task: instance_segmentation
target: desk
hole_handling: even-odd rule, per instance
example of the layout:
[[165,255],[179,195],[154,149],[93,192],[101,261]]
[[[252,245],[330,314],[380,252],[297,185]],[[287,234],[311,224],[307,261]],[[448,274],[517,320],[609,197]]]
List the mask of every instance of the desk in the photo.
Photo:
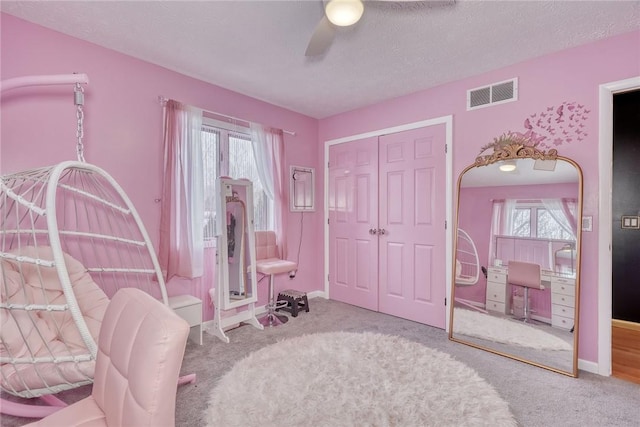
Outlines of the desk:
[[[544,295],[550,295],[550,312],[534,313],[533,318],[550,324],[554,327],[565,329],[570,329],[574,326],[575,303],[575,278],[548,270],[541,270],[541,281],[543,286],[551,291]],[[513,292],[508,284],[508,267],[503,266],[499,267],[489,267],[488,271],[486,295],[486,307],[487,311],[509,315],[513,314],[512,305]],[[532,309],[536,311],[536,305],[532,303]]]

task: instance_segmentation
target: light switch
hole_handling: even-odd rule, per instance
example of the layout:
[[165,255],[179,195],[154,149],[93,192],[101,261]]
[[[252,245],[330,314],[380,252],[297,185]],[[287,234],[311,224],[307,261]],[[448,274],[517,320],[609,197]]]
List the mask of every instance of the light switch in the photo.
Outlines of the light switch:
[[622,216],[621,219],[621,227],[624,229],[640,229],[640,217],[638,216]]

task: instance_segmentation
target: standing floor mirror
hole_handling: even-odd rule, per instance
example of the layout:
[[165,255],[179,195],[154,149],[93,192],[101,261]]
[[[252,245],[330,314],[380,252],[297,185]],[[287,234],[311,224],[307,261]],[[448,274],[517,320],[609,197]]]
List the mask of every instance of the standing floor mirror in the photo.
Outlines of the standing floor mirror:
[[256,318],[255,307],[257,300],[256,255],[253,211],[253,187],[251,181],[243,179],[237,180],[220,176],[216,181],[216,217],[217,281],[215,287],[214,316],[213,334],[228,343],[229,339],[224,330],[242,322],[250,324],[259,329],[264,329]]
[[556,150],[542,151],[517,138],[501,138],[484,149],[473,164],[464,169],[458,180],[452,300],[450,339],[465,344],[570,376],[577,377],[577,369],[582,201],[582,171],[574,160],[558,155]]

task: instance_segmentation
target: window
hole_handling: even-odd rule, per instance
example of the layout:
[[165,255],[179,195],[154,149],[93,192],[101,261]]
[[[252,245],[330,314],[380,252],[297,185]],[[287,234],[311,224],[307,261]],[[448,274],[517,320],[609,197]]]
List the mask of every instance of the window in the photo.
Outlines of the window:
[[244,178],[250,179],[253,185],[254,225],[255,230],[269,230],[274,228],[274,210],[273,203],[266,195],[258,175],[249,133],[236,126],[231,127],[225,123],[205,118],[202,131],[203,166],[204,170],[205,208],[204,238],[210,247],[215,243],[215,179],[219,176],[228,176],[235,179]]
[[522,237],[532,237],[544,239],[553,239],[570,240],[574,238],[554,217],[545,207],[543,203],[533,202],[518,202],[513,212],[513,220],[510,232],[510,235]]

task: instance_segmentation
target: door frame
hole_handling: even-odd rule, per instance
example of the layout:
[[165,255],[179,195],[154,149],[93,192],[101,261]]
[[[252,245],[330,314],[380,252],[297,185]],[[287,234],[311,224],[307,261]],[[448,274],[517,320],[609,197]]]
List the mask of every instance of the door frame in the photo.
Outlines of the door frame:
[[607,83],[599,85],[599,183],[598,258],[598,355],[598,374],[610,377],[612,359],[611,355],[612,285],[612,170],[613,148],[613,98],[615,94],[637,89],[640,89],[640,76]]
[[[446,260],[445,294],[448,298],[451,292],[452,253],[453,231],[452,221],[453,179],[453,152],[452,139],[453,115],[449,115],[435,118],[391,127],[324,141],[324,157],[323,161],[324,177],[324,292],[324,298],[329,298],[329,223],[329,176],[328,172],[329,150],[330,146],[349,142],[360,139],[394,133],[442,124],[445,125],[446,162],[445,173],[446,187],[445,216],[447,225],[445,242]],[[447,300],[445,331],[449,331],[450,310],[452,306],[451,302]]]

